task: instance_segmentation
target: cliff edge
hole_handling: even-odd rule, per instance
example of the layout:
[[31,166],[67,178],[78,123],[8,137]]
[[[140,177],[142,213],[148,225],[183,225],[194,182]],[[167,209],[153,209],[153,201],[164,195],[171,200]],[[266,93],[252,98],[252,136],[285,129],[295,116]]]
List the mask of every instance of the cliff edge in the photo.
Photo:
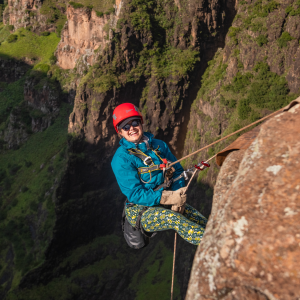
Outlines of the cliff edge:
[[300,276],[300,224],[299,220],[300,204],[300,175],[299,171],[300,163],[299,155],[300,149],[300,103],[285,112],[277,115],[262,125],[256,138],[247,150],[243,150],[231,152],[226,159],[218,176],[214,195],[212,211],[203,240],[196,253],[191,274],[186,300],[209,299],[221,299],[225,300],[238,299],[298,299],[300,292],[299,280]]

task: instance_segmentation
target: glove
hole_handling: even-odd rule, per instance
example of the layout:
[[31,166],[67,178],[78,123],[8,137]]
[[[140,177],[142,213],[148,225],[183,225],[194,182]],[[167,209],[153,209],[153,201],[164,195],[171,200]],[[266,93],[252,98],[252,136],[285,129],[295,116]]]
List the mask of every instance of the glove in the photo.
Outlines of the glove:
[[186,202],[186,193],[185,195],[186,188],[184,187],[185,188],[181,188],[175,191],[163,191],[160,202],[160,204],[167,205],[172,205],[178,207],[182,207]]
[[175,212],[177,212],[183,215],[185,208],[185,203],[184,205],[180,207],[178,206],[172,205],[171,210]]

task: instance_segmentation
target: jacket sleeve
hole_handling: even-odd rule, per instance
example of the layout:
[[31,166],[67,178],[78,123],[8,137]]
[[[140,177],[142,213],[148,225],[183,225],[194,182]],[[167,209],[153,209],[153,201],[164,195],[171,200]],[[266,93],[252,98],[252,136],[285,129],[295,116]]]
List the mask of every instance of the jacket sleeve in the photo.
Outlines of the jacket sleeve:
[[[177,160],[178,159],[174,156],[165,142],[163,142],[164,146],[164,157],[173,162]],[[173,183],[171,187],[172,190],[174,191],[179,189],[183,187],[185,187],[185,180],[184,178],[180,178],[180,179]],[[184,171],[180,163],[176,163],[173,167],[175,168],[175,173],[174,171],[173,178],[175,179],[179,176],[180,176],[183,171]]]
[[146,189],[141,181],[140,181],[136,167],[128,160],[122,156],[118,156],[113,158],[111,165],[119,186],[123,194],[127,197],[129,202],[136,204],[148,206],[152,206],[159,205],[163,189],[157,191],[153,191],[153,189]]

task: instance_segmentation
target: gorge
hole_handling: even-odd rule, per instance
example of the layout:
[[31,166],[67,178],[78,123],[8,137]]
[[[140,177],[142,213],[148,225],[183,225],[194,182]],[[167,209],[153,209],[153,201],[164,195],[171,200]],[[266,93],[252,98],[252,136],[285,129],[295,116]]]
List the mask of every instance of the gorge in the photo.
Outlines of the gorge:
[[[118,146],[119,139],[112,125],[112,111],[119,103],[130,102],[139,107],[145,119],[145,129],[169,144],[174,154],[179,158],[284,106],[300,95],[300,46],[300,0],[248,0],[244,1],[222,0],[116,0],[84,0],[73,2],[62,0],[24,1],[9,0],[0,4],[3,22],[0,26],[0,197],[0,299],[134,299],[169,299],[172,262],[173,232],[160,232],[146,248],[138,251],[128,248],[123,239],[120,224],[121,215],[125,199],[118,187],[110,166],[111,159]],[[211,168],[199,174],[189,190],[188,202],[208,217],[211,212],[215,184],[226,172],[213,161]],[[178,245],[174,299],[185,299],[196,247],[180,239]],[[185,169],[219,152],[234,140],[236,136],[182,162]],[[198,248],[197,253],[209,244],[208,240]],[[195,299],[188,291],[187,299]],[[230,286],[223,289],[229,293]]]

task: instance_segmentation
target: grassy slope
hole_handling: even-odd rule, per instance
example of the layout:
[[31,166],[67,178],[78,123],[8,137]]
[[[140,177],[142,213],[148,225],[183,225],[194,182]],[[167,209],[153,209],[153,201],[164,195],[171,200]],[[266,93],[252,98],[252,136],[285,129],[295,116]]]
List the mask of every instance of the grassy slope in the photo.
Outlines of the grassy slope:
[[7,42],[8,32],[7,26],[0,28],[0,42],[3,38],[5,39],[2,43],[0,47],[0,58],[7,58],[22,59],[25,57],[33,60],[39,63],[44,63],[49,64],[51,55],[53,54],[60,40],[55,33],[52,33],[48,36],[39,36],[23,28],[17,30],[14,34],[18,36],[17,41],[12,43]]
[[[17,150],[3,150],[0,156],[0,182],[1,194],[0,205],[1,209],[0,214],[0,277],[9,269],[13,268],[13,277],[12,288],[17,287],[21,278],[27,271],[40,264],[44,258],[44,252],[50,240],[55,218],[52,194],[56,186],[54,181],[58,181],[66,163],[65,150],[67,139],[68,116],[70,112],[70,106],[65,104],[61,108],[60,113],[53,125],[43,132],[31,135],[28,141]],[[18,37],[17,42],[9,43],[6,40],[10,34],[6,26],[0,25],[0,41],[3,41],[0,47],[0,58],[5,59],[20,59],[26,57],[32,59],[35,63],[34,67],[42,63],[47,65],[59,41],[55,33],[48,36],[39,36],[25,29],[20,29],[15,33]],[[18,81],[7,85],[0,95],[0,112],[2,124],[2,131],[6,126],[10,111],[24,100],[23,94],[26,75]],[[14,253],[14,267],[7,259],[8,250],[12,245]],[[6,288],[4,283],[0,290]]]

